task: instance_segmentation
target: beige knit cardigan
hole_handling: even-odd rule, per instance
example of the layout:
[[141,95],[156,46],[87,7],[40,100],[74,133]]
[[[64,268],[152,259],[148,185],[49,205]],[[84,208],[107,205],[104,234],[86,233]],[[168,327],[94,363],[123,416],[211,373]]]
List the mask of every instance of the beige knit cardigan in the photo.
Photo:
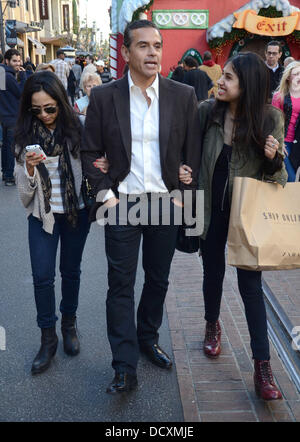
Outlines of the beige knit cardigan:
[[[46,214],[41,179],[39,172],[37,169],[33,184],[26,174],[24,164],[25,166],[25,151],[22,152],[21,158],[16,161],[15,169],[14,173],[17,187],[21,201],[27,211],[27,217],[31,214],[43,222],[43,228],[47,233],[52,234],[55,221],[52,209]],[[74,158],[70,152],[70,160],[75,182],[75,188],[78,199],[81,191],[82,177],[82,167],[80,158]],[[16,152],[19,151],[18,146],[16,146]]]

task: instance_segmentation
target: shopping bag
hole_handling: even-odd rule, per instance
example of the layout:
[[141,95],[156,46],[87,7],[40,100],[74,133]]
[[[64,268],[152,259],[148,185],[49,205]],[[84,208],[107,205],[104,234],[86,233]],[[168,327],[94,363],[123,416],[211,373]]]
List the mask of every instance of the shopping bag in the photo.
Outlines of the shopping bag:
[[280,184],[260,181],[252,178],[236,177],[234,179],[228,237],[228,264],[237,267],[248,270],[279,270],[300,268],[300,182],[287,183],[284,189]]

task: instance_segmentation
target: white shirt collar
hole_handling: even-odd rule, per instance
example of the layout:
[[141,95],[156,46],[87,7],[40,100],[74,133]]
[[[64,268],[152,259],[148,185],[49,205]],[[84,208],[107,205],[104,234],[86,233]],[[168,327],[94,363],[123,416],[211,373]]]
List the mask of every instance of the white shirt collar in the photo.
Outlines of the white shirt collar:
[[279,67],[279,65],[277,62],[277,64],[274,68],[268,65],[266,61],[266,63],[267,67],[272,70],[273,70],[274,73]]
[[[159,98],[159,77],[157,73],[156,76],[156,77],[152,84],[148,87],[146,91],[153,90],[157,98]],[[132,87],[139,87],[135,85],[132,79],[130,73],[130,69],[128,72],[128,77],[129,89],[131,90]]]

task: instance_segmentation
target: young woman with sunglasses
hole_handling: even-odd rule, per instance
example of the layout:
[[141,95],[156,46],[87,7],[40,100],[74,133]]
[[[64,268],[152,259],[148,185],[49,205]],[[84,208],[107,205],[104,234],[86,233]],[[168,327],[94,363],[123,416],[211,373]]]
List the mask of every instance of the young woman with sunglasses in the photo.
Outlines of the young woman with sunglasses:
[[[37,374],[47,370],[56,351],[58,342],[56,331],[55,292],[54,286],[56,257],[60,239],[60,265],[62,298],[59,306],[62,316],[61,330],[63,335],[64,351],[69,355],[78,355],[80,348],[75,326],[80,282],[81,262],[84,247],[90,226],[88,219],[88,213],[84,205],[81,194],[82,174],[80,152],[82,128],[77,116],[70,106],[65,89],[55,74],[48,71],[41,71],[30,77],[26,82],[21,100],[19,114],[16,128],[15,149],[17,163],[15,171],[17,184],[21,200],[27,210],[29,231],[29,245],[34,287],[34,292],[37,311],[37,323],[41,330],[41,347],[33,362],[31,374]],[[38,144],[41,148],[42,154],[27,151],[25,146]]]
[[[268,180],[285,185],[287,177],[283,162],[283,154],[284,122],[280,111],[267,104],[269,87],[269,74],[263,60],[254,53],[245,53],[234,57],[225,64],[222,76],[218,81],[218,92],[215,100],[206,100],[199,105],[199,112],[203,147],[200,173],[199,189],[204,190],[204,229],[201,239],[201,248],[204,274],[203,281],[206,327],[203,349],[206,357],[217,358],[221,351],[221,329],[219,318],[225,270],[225,249],[228,231],[233,179],[236,175]],[[273,379],[271,368],[266,316],[261,280],[261,272],[237,269],[238,285],[243,302],[251,341],[250,341],[255,370],[254,381],[257,394],[264,400],[277,400],[282,396]],[[191,180],[190,169],[183,165],[180,171],[180,180],[187,183]]]

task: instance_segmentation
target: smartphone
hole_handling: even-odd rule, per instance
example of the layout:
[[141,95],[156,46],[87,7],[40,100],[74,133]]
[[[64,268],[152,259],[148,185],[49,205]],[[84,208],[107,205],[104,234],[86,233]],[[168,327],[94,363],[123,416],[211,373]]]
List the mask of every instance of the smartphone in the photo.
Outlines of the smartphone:
[[29,145],[25,147],[26,151],[32,153],[33,152],[37,154],[38,155],[43,155],[43,160],[46,160],[47,158],[47,157],[42,149],[40,145],[36,144],[37,145]]

